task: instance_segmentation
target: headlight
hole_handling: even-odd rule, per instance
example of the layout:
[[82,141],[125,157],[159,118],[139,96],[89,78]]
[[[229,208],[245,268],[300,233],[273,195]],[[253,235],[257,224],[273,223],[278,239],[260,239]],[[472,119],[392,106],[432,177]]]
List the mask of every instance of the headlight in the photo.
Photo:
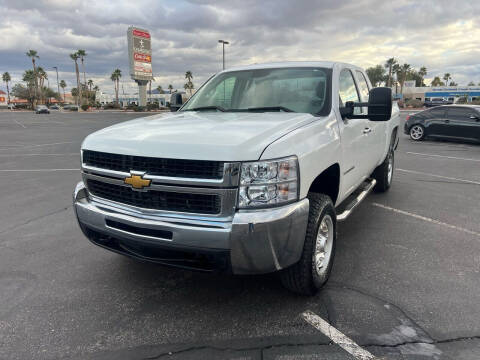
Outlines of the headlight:
[[244,208],[261,207],[277,205],[283,203],[298,200],[298,162],[296,157],[290,157],[282,159],[265,161],[242,163],[241,169],[238,208]]

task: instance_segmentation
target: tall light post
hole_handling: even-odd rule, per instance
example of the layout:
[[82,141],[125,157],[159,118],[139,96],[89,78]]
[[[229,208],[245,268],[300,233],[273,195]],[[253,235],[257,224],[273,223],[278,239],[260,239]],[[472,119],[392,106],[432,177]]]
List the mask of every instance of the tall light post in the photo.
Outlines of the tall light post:
[[59,93],[60,95],[59,84],[58,69],[59,68],[55,66],[52,68],[56,70],[57,86],[58,95]]
[[229,42],[228,41],[222,40],[218,40],[219,43],[222,43],[222,55],[223,71],[225,68],[225,47],[226,43],[228,46]]

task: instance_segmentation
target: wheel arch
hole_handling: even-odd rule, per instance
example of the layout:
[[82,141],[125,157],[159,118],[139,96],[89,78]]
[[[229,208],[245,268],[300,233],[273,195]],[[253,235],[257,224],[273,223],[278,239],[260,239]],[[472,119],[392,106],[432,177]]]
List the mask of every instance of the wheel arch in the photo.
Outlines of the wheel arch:
[[324,194],[330,197],[334,205],[338,199],[340,184],[340,167],[338,163],[335,163],[330,166],[324,170],[314,179],[309,188],[309,192],[320,193]]

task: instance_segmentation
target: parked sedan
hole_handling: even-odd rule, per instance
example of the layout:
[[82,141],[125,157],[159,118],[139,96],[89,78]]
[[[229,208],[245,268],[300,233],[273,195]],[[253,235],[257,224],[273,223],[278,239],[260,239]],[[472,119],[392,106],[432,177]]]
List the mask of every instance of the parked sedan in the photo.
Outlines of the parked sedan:
[[46,113],[44,114],[49,114],[50,112],[47,106],[43,105],[38,105],[35,109],[35,113],[37,114]]
[[407,120],[404,127],[405,134],[409,135],[412,140],[418,141],[423,139],[427,136],[433,137],[452,138],[477,141],[480,142],[480,106],[470,105],[447,105],[432,108],[418,113],[407,116]]

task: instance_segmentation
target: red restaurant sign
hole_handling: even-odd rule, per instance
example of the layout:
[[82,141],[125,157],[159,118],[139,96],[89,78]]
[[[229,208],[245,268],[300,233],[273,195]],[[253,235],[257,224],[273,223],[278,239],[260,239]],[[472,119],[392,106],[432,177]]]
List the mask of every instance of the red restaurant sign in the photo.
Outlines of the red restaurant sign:
[[151,63],[151,56],[149,55],[137,53],[134,53],[134,59],[135,61],[146,62]]
[[150,34],[148,32],[140,31],[142,30],[133,29],[132,33],[133,35],[134,36],[148,38],[150,38]]

